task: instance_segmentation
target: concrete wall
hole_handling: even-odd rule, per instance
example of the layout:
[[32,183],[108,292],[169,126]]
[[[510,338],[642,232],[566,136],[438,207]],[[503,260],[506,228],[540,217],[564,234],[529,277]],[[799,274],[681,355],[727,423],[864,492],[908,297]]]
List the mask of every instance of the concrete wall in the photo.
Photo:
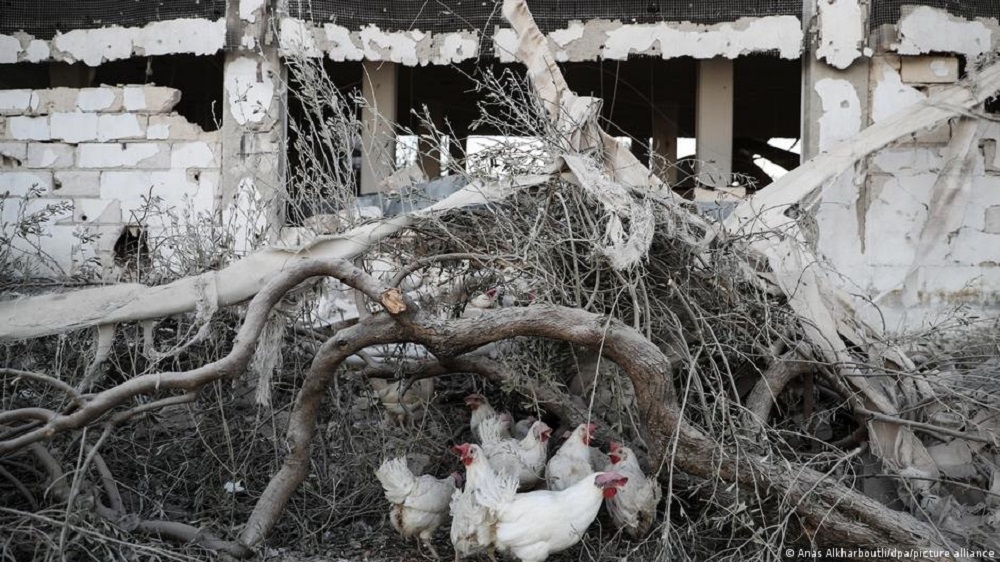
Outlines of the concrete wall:
[[[48,206],[61,204],[66,209],[44,225],[46,235],[36,239],[41,250],[51,255],[64,273],[75,273],[85,260],[97,256],[106,270],[112,263],[112,249],[125,224],[149,226],[152,244],[164,233],[163,224],[150,223],[144,214],[145,198],[160,197],[165,207],[211,213],[220,176],[220,133],[206,132],[171,110],[181,95],[176,89],[148,86],[102,87],[90,88],[59,88],[39,90],[0,90],[0,193],[6,194],[1,221],[8,224]],[[83,245],[80,238],[97,235],[97,240]]]
[[[941,208],[943,231],[935,234],[927,224],[930,210],[935,208],[933,193],[943,193],[941,184],[935,187],[958,126],[957,119],[906,138],[877,153],[825,188],[818,216],[819,250],[830,262],[847,290],[873,300],[890,330],[914,328],[944,320],[963,307],[963,314],[995,313],[1000,299],[1000,165],[995,148],[1000,137],[1000,124],[983,122],[983,130],[968,155],[973,167],[969,179],[954,185],[954,194]],[[917,8],[904,13],[900,25],[879,29],[864,43],[856,30],[867,29],[864,13],[854,2],[820,0],[815,39],[819,46],[807,62],[804,84],[804,145],[807,156],[829,150],[864,127],[888,119],[902,109],[923,102],[928,95],[959,80],[959,56],[964,57],[967,70],[1000,47],[1000,26],[996,19],[963,20],[931,8]]]

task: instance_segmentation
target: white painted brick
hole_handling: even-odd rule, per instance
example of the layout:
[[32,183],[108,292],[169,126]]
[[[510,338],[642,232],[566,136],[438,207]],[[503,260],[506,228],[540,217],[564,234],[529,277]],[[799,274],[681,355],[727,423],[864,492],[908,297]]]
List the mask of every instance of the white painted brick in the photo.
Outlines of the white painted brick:
[[189,143],[175,143],[172,145],[171,158],[171,168],[188,168],[195,167],[202,168],[219,167],[219,160],[215,156],[215,151],[213,146],[208,143],[202,142],[191,142]]
[[6,137],[21,140],[51,140],[51,134],[48,117],[15,116],[8,119]]
[[0,114],[11,114],[15,115],[29,112],[31,98],[32,94],[31,90],[0,90]]
[[23,142],[0,142],[0,169],[7,169],[20,167],[27,158],[27,143]]
[[141,200],[142,196],[150,194],[150,190],[153,184],[150,171],[135,170],[127,171],[106,171],[101,173],[100,182],[100,197],[104,200],[117,200],[125,202],[133,202]]
[[27,156],[25,164],[27,168],[67,168],[74,166],[75,147],[69,145],[58,143],[29,143],[27,149]]
[[120,114],[103,114],[98,116],[97,137],[99,141],[130,139],[145,139],[145,124],[147,117],[126,113]]
[[19,39],[16,37],[4,35],[0,35],[0,64],[17,63],[18,55],[22,50],[22,49]]
[[77,162],[79,168],[110,168],[133,167],[148,169],[153,168],[167,168],[169,164],[169,145],[156,143],[127,143],[91,144],[79,145]]
[[74,201],[73,220],[78,223],[97,224],[122,224],[122,204],[116,200],[94,199],[78,199]]
[[163,115],[150,115],[149,118],[147,132],[147,138],[152,139],[193,140],[201,140],[207,133],[201,129],[198,125],[188,122],[184,117],[175,113]]
[[31,111],[38,114],[49,114],[61,112],[72,112],[76,110],[78,89],[72,88],[59,87],[50,89],[34,90],[31,102]]
[[113,112],[122,110],[122,91],[120,88],[106,87],[99,87],[97,88],[86,88],[79,90],[76,107],[81,111],[92,112]]
[[53,181],[52,172],[46,171],[35,171],[31,172],[0,172],[0,194],[8,193],[15,196],[23,196],[34,190],[41,190],[41,192],[46,192],[51,191]]
[[52,193],[65,197],[100,197],[100,178],[101,172],[93,171],[66,170],[54,172],[54,179]]
[[165,113],[171,111],[180,100],[180,91],[172,88],[153,86],[125,86],[124,91],[124,106],[126,110],[147,113]]
[[181,98],[181,92],[175,88],[145,86],[146,96],[147,111],[154,113],[167,113],[173,110]]
[[60,139],[70,143],[77,143],[96,140],[98,136],[98,115],[91,113],[76,112],[72,113],[56,113],[51,116],[51,138]]
[[126,111],[137,111],[146,109],[146,104],[145,95],[142,86],[127,86],[123,88],[123,105]]
[[915,83],[949,83],[956,82],[959,77],[959,62],[957,57],[949,56],[903,56],[901,60],[901,67],[900,71],[902,82],[910,84]]

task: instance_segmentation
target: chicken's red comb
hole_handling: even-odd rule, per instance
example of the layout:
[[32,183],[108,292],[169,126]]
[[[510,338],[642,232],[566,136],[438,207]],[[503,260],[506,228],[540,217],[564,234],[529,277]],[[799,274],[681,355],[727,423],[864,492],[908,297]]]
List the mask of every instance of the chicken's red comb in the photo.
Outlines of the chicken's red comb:
[[621,443],[616,442],[612,441],[609,446],[609,451],[611,452],[615,452],[619,451],[622,447]]
[[468,455],[471,445],[467,443],[462,444],[453,446],[452,451],[461,456],[464,457]]

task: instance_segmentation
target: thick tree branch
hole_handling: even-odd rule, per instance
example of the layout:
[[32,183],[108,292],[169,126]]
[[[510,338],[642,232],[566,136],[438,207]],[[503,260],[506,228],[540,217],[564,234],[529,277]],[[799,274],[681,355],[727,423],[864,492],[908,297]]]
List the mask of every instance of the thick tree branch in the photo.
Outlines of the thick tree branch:
[[24,416],[46,420],[45,424],[15,438],[0,442],[0,454],[4,454],[63,432],[83,427],[139,395],[150,395],[172,390],[195,391],[212,381],[242,375],[251,357],[270,311],[287,293],[304,280],[319,275],[334,276],[377,301],[397,306],[395,294],[347,261],[335,259],[326,261],[312,260],[301,262],[285,271],[270,282],[250,303],[245,321],[234,340],[233,348],[226,357],[190,371],[158,373],[139,376],[92,396],[85,405],[68,414],[56,414],[36,408],[18,410],[7,414],[19,419]]

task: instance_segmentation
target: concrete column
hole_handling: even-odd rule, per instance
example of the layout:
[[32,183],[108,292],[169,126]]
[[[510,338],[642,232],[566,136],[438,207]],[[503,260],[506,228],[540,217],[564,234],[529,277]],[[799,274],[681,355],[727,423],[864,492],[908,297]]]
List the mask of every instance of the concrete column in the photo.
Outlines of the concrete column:
[[675,165],[677,158],[677,120],[678,112],[676,104],[664,104],[657,107],[654,112],[652,139],[652,153],[650,167],[654,174],[672,186],[677,182],[677,170]]
[[[273,23],[272,16],[264,3],[242,0],[227,3],[227,29],[237,39],[234,44],[239,45],[226,53],[224,65],[224,100],[221,132],[222,146],[222,177],[215,194],[223,222],[239,225],[239,231],[234,234],[238,252],[252,251],[261,239],[277,240],[284,218],[285,192],[286,140],[285,85],[287,81],[276,43],[265,39]],[[250,13],[240,10],[240,3],[253,4]]]
[[[422,124],[420,133],[421,135],[418,145],[418,161],[421,168],[428,179],[432,180],[441,176],[441,154],[440,138],[432,138],[425,135],[429,134],[428,125]],[[440,103],[428,103],[427,108],[430,119],[434,126],[440,129],[441,123],[443,123],[443,110]]]
[[700,61],[698,71],[696,109],[696,124],[698,179],[704,185],[715,188],[728,186],[732,173],[733,135],[733,63],[732,59],[717,58]]
[[378,184],[391,174],[395,167],[395,137],[394,126],[397,120],[396,110],[397,100],[397,67],[396,63],[377,61],[364,61],[363,66],[362,82],[363,96],[366,103],[362,113],[362,160],[360,190],[362,194],[378,192]]

